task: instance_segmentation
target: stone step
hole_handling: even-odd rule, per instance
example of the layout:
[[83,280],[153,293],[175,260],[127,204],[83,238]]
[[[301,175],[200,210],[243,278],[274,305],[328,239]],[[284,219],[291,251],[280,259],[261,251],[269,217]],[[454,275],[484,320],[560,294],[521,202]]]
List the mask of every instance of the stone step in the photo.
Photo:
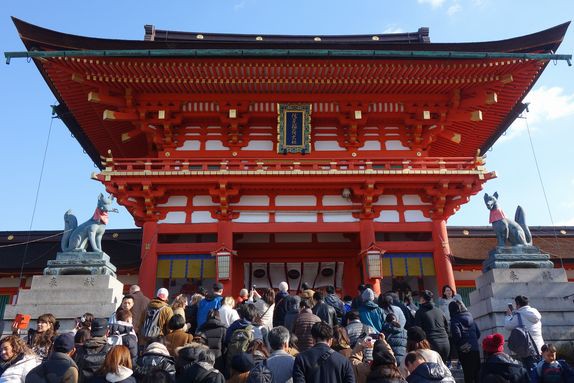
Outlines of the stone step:
[[497,283],[485,285],[470,293],[469,297],[471,305],[486,299],[494,297],[501,299],[508,296],[509,302],[514,303],[514,298],[519,295],[527,295],[532,304],[544,300],[548,297],[553,297],[560,298],[574,294],[574,283],[566,282],[556,282],[552,283],[540,282],[527,282],[523,283]]
[[[514,283],[537,282],[568,282],[568,281],[565,269],[559,268],[554,269],[494,269],[482,274],[477,278],[476,285],[479,288],[494,283]],[[524,295],[528,295],[526,291]]]
[[85,306],[101,303],[110,303],[119,304],[118,299],[113,289],[102,289],[96,290],[92,288],[80,291],[69,289],[45,290],[46,289],[39,290],[35,289],[27,290],[21,290],[18,297],[18,305],[22,305],[33,304],[41,302],[54,302],[54,304],[64,303],[69,304],[82,304]]
[[30,290],[39,290],[44,289],[51,290],[55,289],[80,290],[91,290],[106,289],[110,288],[123,290],[123,284],[114,277],[106,275],[54,275],[52,276],[46,275],[40,276],[33,276]]
[[[505,313],[509,303],[514,303],[513,299],[502,297],[495,298],[489,298],[473,304],[469,306],[469,310],[475,318],[492,313]],[[574,312],[574,304],[570,300],[566,300],[561,297],[554,297],[550,296],[542,300],[532,300],[532,307],[534,307],[543,315],[542,313],[551,312]]]

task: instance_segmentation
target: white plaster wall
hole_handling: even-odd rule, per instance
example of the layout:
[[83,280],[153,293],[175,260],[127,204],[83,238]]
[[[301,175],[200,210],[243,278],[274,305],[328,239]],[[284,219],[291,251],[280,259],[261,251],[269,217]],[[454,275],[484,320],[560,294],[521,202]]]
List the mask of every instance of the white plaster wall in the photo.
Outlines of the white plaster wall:
[[432,220],[424,216],[423,212],[419,210],[406,210],[404,213],[405,222],[429,222]]
[[273,151],[274,147],[274,145],[273,141],[269,140],[250,140],[247,146],[241,148],[241,150],[246,151]]
[[278,206],[316,206],[317,202],[315,196],[306,196],[302,195],[298,196],[297,195],[289,196],[284,196],[278,195],[275,200],[275,205]]
[[275,221],[278,222],[288,223],[293,222],[317,222],[317,214],[314,212],[275,212]]
[[390,222],[388,223],[395,222],[400,222],[399,212],[397,211],[388,211],[384,210],[380,213],[379,217],[375,218],[374,221],[379,222]]
[[245,195],[240,198],[239,202],[231,205],[234,206],[269,206],[269,197],[265,195],[257,195],[245,196]]
[[163,204],[159,204],[156,206],[160,207],[181,206],[186,206],[187,204],[187,197],[185,196],[170,196],[167,202]]
[[323,196],[322,201],[323,206],[349,206],[353,205],[352,201],[346,199],[339,195],[327,195]]
[[212,218],[211,213],[208,211],[193,211],[191,217],[191,222],[194,223],[213,223],[218,222],[217,219]]
[[357,222],[358,220],[357,218],[353,217],[352,213],[348,212],[323,212],[323,221],[326,222]]
[[430,203],[426,203],[422,201],[420,195],[403,195],[402,200],[403,200],[403,204],[408,205],[430,205]]
[[370,150],[381,150],[381,145],[379,141],[374,141],[370,140],[372,141],[365,141],[363,146],[358,149],[359,151]]
[[224,146],[223,145],[222,141],[216,140],[209,140],[207,141],[206,142],[206,150],[226,150],[228,149]]
[[400,140],[389,140],[385,142],[385,146],[386,150],[409,150],[409,148],[404,146],[401,142]]
[[214,203],[212,200],[211,196],[205,195],[196,195],[195,197],[194,195],[192,202],[193,206],[218,206],[218,204]]
[[398,204],[397,201],[397,197],[394,195],[380,195],[378,199],[373,205],[391,206],[395,206]]
[[340,146],[338,142],[336,141],[316,141],[314,144],[314,149],[317,151],[345,151],[346,149]]
[[164,220],[159,220],[158,223],[175,223],[173,224],[185,223],[186,217],[186,213],[184,212],[168,212]]
[[196,151],[200,149],[200,141],[198,140],[186,140],[182,146],[177,148],[176,147],[176,151],[185,151],[192,150]]
[[269,222],[269,212],[257,211],[250,212],[246,211],[241,211],[239,217],[233,220],[234,222],[243,223],[265,223]]

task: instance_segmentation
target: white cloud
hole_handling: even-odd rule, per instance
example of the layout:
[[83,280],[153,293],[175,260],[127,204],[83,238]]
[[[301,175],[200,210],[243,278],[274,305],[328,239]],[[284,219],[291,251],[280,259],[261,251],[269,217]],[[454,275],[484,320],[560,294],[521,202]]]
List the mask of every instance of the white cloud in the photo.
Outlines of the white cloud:
[[403,33],[405,32],[403,29],[394,24],[391,24],[390,26],[389,24],[383,32],[383,34]]
[[445,0],[418,0],[416,1],[420,4],[427,4],[431,5],[432,8],[438,8],[442,6],[444,4]]
[[449,8],[447,10],[447,14],[448,16],[452,16],[456,14],[462,10],[462,6],[458,3],[454,3],[453,5],[449,6]]
[[525,132],[529,123],[530,131],[537,130],[537,127],[546,121],[556,120],[567,117],[574,116],[574,94],[564,94],[564,89],[560,87],[552,87],[548,88],[543,86],[532,91],[525,97],[525,102],[529,103],[528,112],[523,115],[527,120],[519,118],[510,126],[505,135],[498,140],[499,144],[519,136]]

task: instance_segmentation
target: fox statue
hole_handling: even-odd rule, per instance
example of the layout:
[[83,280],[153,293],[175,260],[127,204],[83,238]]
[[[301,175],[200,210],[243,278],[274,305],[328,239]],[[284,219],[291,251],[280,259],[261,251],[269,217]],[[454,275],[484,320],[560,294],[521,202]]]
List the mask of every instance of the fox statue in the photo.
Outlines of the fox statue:
[[98,198],[97,207],[93,215],[90,219],[78,226],[77,219],[73,214],[71,210],[67,211],[64,216],[65,228],[61,243],[62,252],[76,251],[81,252],[85,252],[89,240],[92,251],[97,252],[103,252],[101,245],[102,238],[109,219],[108,212],[118,212],[118,210],[112,207],[113,197],[106,198],[101,192]]
[[496,191],[493,195],[489,195],[485,192],[484,199],[486,206],[490,212],[490,217],[489,222],[491,223],[497,238],[497,247],[505,247],[507,239],[511,246],[517,246],[532,245],[532,237],[529,229],[525,221],[525,214],[521,206],[517,207],[514,220],[508,219],[502,210],[498,205],[498,194]]

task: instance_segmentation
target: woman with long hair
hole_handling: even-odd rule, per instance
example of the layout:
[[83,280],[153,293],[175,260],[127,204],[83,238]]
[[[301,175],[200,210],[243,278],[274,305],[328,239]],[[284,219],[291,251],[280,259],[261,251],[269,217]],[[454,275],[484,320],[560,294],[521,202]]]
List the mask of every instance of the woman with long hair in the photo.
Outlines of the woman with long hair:
[[[273,314],[275,306],[275,291],[271,288],[267,288],[263,293],[261,299],[257,299],[254,303],[258,313],[257,320],[260,324],[267,328],[267,332],[273,328]],[[253,290],[254,294],[257,291]]]
[[333,327],[333,339],[332,343],[331,348],[341,354],[347,358],[351,358],[352,350],[350,344],[351,343],[346,329],[347,328],[337,325]]
[[182,316],[185,321],[186,317],[185,312],[185,308],[188,304],[188,300],[186,295],[182,294],[178,294],[175,298],[171,305],[174,315],[178,314]]
[[14,383],[19,382],[24,383],[27,373],[41,363],[41,359],[33,352],[19,336],[15,335],[10,335],[0,340],[0,383]]
[[37,320],[37,326],[36,330],[30,329],[28,333],[27,343],[31,350],[43,360],[47,358],[51,351],[54,340],[57,335],[57,327],[58,327],[56,318],[50,312],[39,316]]
[[103,365],[96,374],[90,381],[90,383],[102,383],[106,382],[113,383],[136,383],[136,379],[133,375],[132,365],[132,361],[129,349],[125,346],[121,345],[117,345],[112,347],[106,355]]
[[406,382],[397,366],[396,360],[392,352],[389,352],[388,347],[381,342],[377,341],[374,346],[373,353],[373,360],[370,367],[370,372],[367,377],[366,382],[369,383],[406,383]]

